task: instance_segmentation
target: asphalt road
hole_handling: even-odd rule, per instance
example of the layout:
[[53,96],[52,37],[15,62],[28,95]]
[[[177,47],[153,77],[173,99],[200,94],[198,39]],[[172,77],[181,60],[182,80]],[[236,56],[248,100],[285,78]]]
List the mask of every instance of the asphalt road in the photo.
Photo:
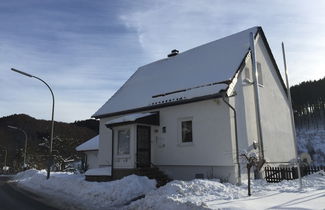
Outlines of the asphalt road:
[[48,206],[39,200],[41,200],[41,197],[40,197],[35,194],[27,192],[28,191],[21,190],[11,184],[7,183],[9,179],[9,177],[0,176],[0,210],[58,210],[58,209]]

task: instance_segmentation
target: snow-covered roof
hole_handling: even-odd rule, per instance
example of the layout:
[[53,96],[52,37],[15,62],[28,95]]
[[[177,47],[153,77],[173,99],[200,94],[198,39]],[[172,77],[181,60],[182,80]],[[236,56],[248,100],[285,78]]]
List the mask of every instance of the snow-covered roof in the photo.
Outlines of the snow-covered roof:
[[111,120],[106,122],[105,125],[117,124],[120,123],[133,122],[140,118],[146,117],[149,116],[156,114],[154,113],[135,113],[133,114],[125,115],[121,117]]
[[254,27],[246,30],[186,51],[175,56],[156,61],[147,65],[140,67],[113,96],[92,116],[96,117],[136,109],[152,106],[159,104],[193,98],[217,93],[223,89],[228,87],[226,85],[221,82],[231,80],[245,56],[248,52],[250,44],[250,35],[251,31],[255,35],[258,31],[259,27]]
[[76,150],[79,151],[83,151],[98,150],[99,146],[99,135],[96,136],[80,145],[76,147]]
[[90,169],[85,172],[85,175],[88,176],[111,176],[111,167],[109,166],[110,167],[105,167]]

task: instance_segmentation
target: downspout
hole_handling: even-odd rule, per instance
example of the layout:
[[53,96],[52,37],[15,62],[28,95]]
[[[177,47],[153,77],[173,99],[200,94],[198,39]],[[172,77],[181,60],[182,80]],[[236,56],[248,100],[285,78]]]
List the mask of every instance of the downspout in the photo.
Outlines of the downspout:
[[261,119],[260,102],[258,82],[258,74],[256,60],[256,55],[254,41],[254,35],[251,31],[250,36],[250,42],[251,56],[253,73],[254,83],[253,81],[254,87],[255,103],[256,115],[257,127],[259,142],[258,147],[259,145],[259,158],[258,169],[259,171],[265,161],[264,158],[263,136],[262,132]]
[[222,98],[223,100],[228,107],[233,110],[234,116],[235,134],[236,153],[236,160],[237,164],[238,176],[237,184],[240,185],[241,185],[241,174],[239,158],[239,149],[238,136],[237,123],[237,119],[236,110],[226,99],[227,95],[225,91],[223,91],[221,92]]
[[112,141],[111,145],[112,147],[111,152],[112,150],[111,157],[111,176],[113,180],[114,178],[114,169],[113,171],[114,165],[114,132],[113,127],[109,127],[107,128],[111,129],[112,133]]

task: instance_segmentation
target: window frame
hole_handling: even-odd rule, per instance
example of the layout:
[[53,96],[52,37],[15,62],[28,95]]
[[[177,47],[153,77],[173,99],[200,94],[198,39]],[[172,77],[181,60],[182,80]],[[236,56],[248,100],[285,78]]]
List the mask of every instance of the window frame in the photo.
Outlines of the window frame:
[[[182,118],[179,118],[178,121],[178,145],[183,146],[189,145],[193,145],[194,143],[194,124],[193,117],[186,117]],[[183,122],[187,122],[185,121],[191,121],[191,133],[192,141],[184,142],[183,139]]]
[[258,85],[262,87],[264,87],[264,81],[262,69],[262,64],[260,62],[256,62],[256,66],[258,75],[257,79],[258,81]]

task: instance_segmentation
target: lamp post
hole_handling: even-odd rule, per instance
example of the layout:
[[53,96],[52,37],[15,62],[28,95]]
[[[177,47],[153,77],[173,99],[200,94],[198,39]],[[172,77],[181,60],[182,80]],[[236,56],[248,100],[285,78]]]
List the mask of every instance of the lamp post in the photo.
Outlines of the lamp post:
[[14,126],[8,125],[8,128],[14,129],[20,131],[24,134],[25,138],[25,142],[24,153],[24,157],[23,168],[27,167],[26,166],[27,149],[27,136],[26,132],[22,129]]
[[7,149],[4,149],[5,153],[5,157],[4,164],[5,168],[7,165],[6,166],[7,158]]
[[49,158],[48,162],[47,179],[51,178],[50,177],[50,171],[52,160],[52,148],[53,142],[54,124],[54,109],[55,101],[53,92],[49,85],[43,80],[42,79],[38,77],[27,73],[13,68],[10,69],[15,72],[23,75],[29,77],[34,78],[40,81],[46,85],[50,91],[52,96],[52,110],[51,127],[51,132],[50,143]]
[[[7,149],[6,148],[2,148],[2,152],[3,150],[5,152],[4,163],[3,170],[6,171],[7,169],[6,163],[7,161]],[[0,145],[0,147],[1,147],[1,146]]]

